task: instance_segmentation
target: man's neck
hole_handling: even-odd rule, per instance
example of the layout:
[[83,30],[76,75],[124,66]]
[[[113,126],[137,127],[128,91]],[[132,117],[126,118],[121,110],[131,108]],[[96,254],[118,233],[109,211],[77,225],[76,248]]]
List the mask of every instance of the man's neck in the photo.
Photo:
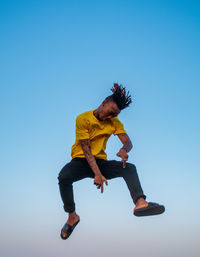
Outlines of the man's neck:
[[93,112],[94,116],[100,121],[102,121],[99,117],[99,110],[97,109],[96,108]]

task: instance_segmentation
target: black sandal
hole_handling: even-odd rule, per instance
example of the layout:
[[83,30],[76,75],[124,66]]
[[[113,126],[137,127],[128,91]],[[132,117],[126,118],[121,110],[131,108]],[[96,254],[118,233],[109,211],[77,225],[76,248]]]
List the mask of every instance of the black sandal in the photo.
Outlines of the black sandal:
[[162,205],[156,204],[158,203],[149,202],[147,207],[141,208],[134,210],[134,215],[137,216],[148,216],[161,214],[165,211],[165,207]]
[[[60,235],[63,240],[66,240],[71,234],[78,223],[79,223],[80,219],[79,220],[72,225],[72,226],[66,223],[64,225],[61,231],[61,234]],[[67,235],[65,238],[62,234],[62,232],[66,233]]]

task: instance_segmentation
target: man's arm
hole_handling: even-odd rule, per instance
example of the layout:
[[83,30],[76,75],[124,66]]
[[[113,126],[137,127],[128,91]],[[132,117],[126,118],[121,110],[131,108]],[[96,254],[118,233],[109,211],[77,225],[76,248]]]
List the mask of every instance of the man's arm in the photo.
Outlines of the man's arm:
[[132,148],[133,146],[131,141],[129,137],[126,133],[122,133],[117,135],[120,140],[121,141],[123,145],[122,149],[126,150],[126,152],[129,152]]
[[91,151],[90,140],[88,139],[83,139],[85,140],[80,140],[79,142],[81,146],[87,161],[95,175],[96,176],[102,175],[96,162],[95,158],[92,154]]
[[133,146],[131,141],[129,137],[126,133],[122,133],[117,135],[121,142],[122,142],[123,146],[117,154],[117,156],[121,157],[123,162],[123,168],[127,167],[126,166],[126,161],[128,160],[128,156],[127,152],[129,152],[132,148]]
[[98,190],[101,186],[101,193],[103,193],[103,182],[105,182],[107,186],[107,181],[103,175],[102,175],[100,170],[96,162],[96,160],[95,158],[92,154],[90,144],[90,140],[88,139],[82,139],[84,140],[79,140],[79,142],[81,146],[85,156],[88,163],[95,175],[94,184],[97,185]]

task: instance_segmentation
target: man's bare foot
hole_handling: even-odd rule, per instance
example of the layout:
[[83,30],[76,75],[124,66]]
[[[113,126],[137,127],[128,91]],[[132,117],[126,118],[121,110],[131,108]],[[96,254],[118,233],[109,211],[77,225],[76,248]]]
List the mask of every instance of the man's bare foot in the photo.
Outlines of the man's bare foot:
[[148,206],[148,202],[146,201],[145,200],[145,199],[141,197],[141,198],[138,199],[135,206],[134,210],[135,210],[146,207]]
[[[78,216],[74,211],[73,213],[69,213],[69,215],[68,219],[66,223],[70,225],[71,226],[72,226],[79,220],[80,220],[79,214]],[[68,235],[64,232],[62,230],[61,234],[62,232],[63,237],[67,237]]]

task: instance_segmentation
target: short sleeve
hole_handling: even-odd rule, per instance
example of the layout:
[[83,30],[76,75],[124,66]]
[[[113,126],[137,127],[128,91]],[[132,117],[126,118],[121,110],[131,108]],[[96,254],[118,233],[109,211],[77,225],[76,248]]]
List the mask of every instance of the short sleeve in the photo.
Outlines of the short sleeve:
[[88,124],[88,120],[80,116],[79,115],[76,119],[76,139],[77,141],[85,139],[89,139],[89,133]]
[[124,129],[124,127],[120,120],[119,121],[118,117],[116,117],[112,119],[113,125],[115,129],[113,133],[115,135],[123,133],[127,133],[126,132]]

